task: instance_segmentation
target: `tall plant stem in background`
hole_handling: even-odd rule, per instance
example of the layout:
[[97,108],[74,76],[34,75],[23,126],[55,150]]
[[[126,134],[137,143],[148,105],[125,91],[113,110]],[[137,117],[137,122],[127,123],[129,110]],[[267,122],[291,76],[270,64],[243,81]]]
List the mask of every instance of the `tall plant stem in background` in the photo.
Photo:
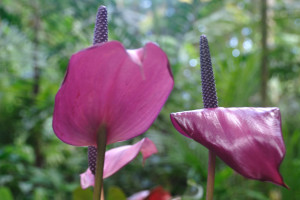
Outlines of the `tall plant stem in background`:
[[[36,105],[36,99],[39,94],[40,90],[40,75],[41,71],[38,63],[39,43],[40,25],[41,21],[40,17],[39,8],[38,4],[33,2],[32,7],[34,19],[33,24],[33,52],[32,56],[33,64],[33,76],[32,97],[32,103]],[[35,166],[39,167],[43,167],[42,166],[44,162],[42,151],[42,144],[41,123],[37,122],[31,131],[31,136],[30,138],[33,143],[35,158]]]
[[[217,95],[216,92],[214,76],[212,68],[210,52],[209,53],[209,48],[207,39],[205,35],[200,36],[200,53],[201,73],[202,89],[202,93],[204,108],[214,108],[218,107]],[[209,150],[208,172],[207,179],[206,200],[212,200],[213,198],[214,185],[215,169],[215,164],[216,156],[214,152],[210,151]]]
[[106,131],[104,126],[101,126],[97,133],[97,155],[95,180],[94,191],[93,200],[98,200],[101,198],[101,194],[103,185],[103,169],[105,156],[106,144]]
[[267,106],[267,91],[268,73],[268,53],[267,40],[268,32],[267,13],[267,0],[261,0],[261,45],[262,49],[261,66],[261,95],[262,107]]

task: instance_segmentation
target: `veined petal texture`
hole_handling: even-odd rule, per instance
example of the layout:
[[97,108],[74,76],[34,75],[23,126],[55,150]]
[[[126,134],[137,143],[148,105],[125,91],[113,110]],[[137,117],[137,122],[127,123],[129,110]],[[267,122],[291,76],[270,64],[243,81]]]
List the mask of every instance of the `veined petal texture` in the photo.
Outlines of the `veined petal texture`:
[[174,113],[171,114],[171,120],[175,128],[182,134],[191,138],[200,143],[215,153],[229,166],[242,175],[248,178],[264,181],[269,181],[287,187],[284,182],[282,177],[279,172],[280,165],[285,155],[285,147],[282,135],[281,126],[281,116],[278,108],[255,108],[251,107],[231,108],[225,108],[219,107],[217,108],[212,108],[189,111]]

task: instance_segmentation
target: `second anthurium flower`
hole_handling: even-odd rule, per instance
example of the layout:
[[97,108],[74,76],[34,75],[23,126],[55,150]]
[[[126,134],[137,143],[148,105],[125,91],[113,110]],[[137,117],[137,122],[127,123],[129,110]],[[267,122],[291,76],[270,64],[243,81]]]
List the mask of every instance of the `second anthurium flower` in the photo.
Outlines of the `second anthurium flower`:
[[[216,155],[234,170],[247,178],[263,181],[268,181],[282,186],[287,187],[279,171],[280,165],[285,155],[285,147],[282,135],[281,124],[281,117],[279,109],[275,107],[259,108],[254,107],[226,108],[218,107],[217,94],[216,96],[215,84],[210,55],[207,38],[204,35],[200,37],[200,50],[202,89],[204,109],[195,110],[171,113],[170,117],[173,124],[177,131],[183,135],[196,141],[209,149],[210,153],[210,158]],[[214,175],[214,161],[211,161],[209,165],[208,180],[213,179]],[[207,199],[212,199],[213,185],[208,184]],[[215,161],[215,158],[210,159]]]

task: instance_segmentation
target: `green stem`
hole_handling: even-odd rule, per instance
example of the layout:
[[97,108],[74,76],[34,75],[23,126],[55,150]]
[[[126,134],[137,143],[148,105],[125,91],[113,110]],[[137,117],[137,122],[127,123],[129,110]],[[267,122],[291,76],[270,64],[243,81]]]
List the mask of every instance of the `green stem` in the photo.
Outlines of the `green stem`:
[[261,61],[261,93],[262,105],[263,107],[267,106],[268,102],[267,95],[267,86],[269,74],[268,69],[268,46],[267,42],[268,34],[268,18],[267,11],[268,9],[267,0],[262,0],[261,3],[261,47],[262,51],[261,56],[262,54]]
[[215,171],[215,164],[216,156],[214,152],[210,151],[209,152],[208,170],[207,183],[206,194],[206,200],[213,200],[214,185]]
[[106,131],[104,126],[101,126],[98,131],[97,134],[97,152],[96,171],[95,178],[94,191],[93,200],[100,200],[101,196],[102,189],[103,185],[103,171],[105,155],[106,145]]

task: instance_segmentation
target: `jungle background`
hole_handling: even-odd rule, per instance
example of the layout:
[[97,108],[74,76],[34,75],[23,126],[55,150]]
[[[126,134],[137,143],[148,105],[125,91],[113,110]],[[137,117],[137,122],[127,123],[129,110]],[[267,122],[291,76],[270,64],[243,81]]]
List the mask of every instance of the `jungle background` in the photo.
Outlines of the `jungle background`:
[[185,199],[200,199],[205,189],[207,170],[208,151],[199,144],[179,134],[173,127],[169,119],[169,113],[202,108],[201,84],[199,58],[199,38],[203,33],[208,37],[214,70],[220,107],[255,106],[276,106],[281,109],[283,134],[287,152],[280,170],[290,190],[268,183],[248,180],[237,174],[220,160],[217,160],[215,187],[215,200],[231,200],[296,200],[300,199],[300,38],[300,2],[295,0],[241,0],[207,0],[203,1],[191,0],[107,0],[103,1],[89,0],[47,0],[0,0],[0,200],[7,200],[44,200],[89,199],[93,189],[80,190],[79,174],[87,169],[87,148],[67,145],[56,137],[52,129],[52,115],[55,95],[61,84],[70,56],[74,53],[92,44],[93,32],[96,13],[99,5],[107,5],[109,25],[109,40],[120,40],[126,48],[139,48],[148,41],[155,41],[168,54],[175,81],[174,89],[156,121],[146,133],[139,137],[129,141],[110,145],[109,148],[134,143],[143,137],[148,137],[156,143],[159,153],[149,158],[143,168],[141,156],[104,182],[106,199],[124,199],[134,193],[160,185],[174,196],[181,196]]

